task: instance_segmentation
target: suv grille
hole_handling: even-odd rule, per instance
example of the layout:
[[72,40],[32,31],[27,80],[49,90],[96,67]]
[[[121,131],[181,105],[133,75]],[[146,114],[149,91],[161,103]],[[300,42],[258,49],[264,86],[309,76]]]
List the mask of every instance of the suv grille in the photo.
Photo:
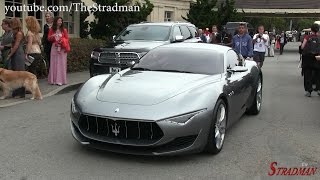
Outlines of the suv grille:
[[114,141],[125,143],[129,143],[148,144],[153,143],[159,140],[163,137],[163,133],[159,126],[154,122],[129,121],[125,120],[114,120],[106,118],[92,116],[82,115],[79,120],[79,127],[82,133],[87,136],[97,140],[107,141],[112,143]]
[[137,53],[131,52],[105,52],[100,54],[99,62],[102,63],[120,64],[127,64],[133,61],[135,61],[139,60],[139,55]]

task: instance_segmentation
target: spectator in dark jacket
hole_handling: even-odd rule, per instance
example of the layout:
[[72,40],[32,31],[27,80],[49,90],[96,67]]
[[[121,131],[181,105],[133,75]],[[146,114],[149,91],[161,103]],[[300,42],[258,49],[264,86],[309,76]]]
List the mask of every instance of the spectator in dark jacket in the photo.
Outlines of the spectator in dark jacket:
[[46,23],[44,26],[44,31],[42,39],[42,43],[46,57],[47,63],[48,68],[50,65],[50,57],[52,44],[49,40],[48,42],[48,37],[49,29],[52,27],[54,15],[52,12],[49,11],[45,13]]
[[202,29],[199,29],[199,36],[203,43],[207,43],[207,38],[205,34],[204,34]]
[[316,89],[318,90],[318,94],[320,97],[320,61],[317,61],[315,57],[316,55],[309,52],[306,48],[308,42],[308,38],[320,36],[318,35],[319,29],[319,25],[315,24],[311,26],[311,31],[313,32],[309,35],[305,36],[305,37],[301,46],[302,51],[302,66],[304,78],[304,84],[305,94],[307,97],[311,97],[311,94],[313,90],[312,83],[313,85],[313,73],[314,73],[316,84]]

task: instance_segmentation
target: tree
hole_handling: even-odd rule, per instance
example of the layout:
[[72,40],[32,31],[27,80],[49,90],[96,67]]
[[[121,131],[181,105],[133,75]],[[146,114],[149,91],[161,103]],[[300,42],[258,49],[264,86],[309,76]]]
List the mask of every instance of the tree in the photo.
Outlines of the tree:
[[312,24],[317,20],[313,19],[299,19],[294,26],[295,29],[297,30],[301,30],[305,29],[310,28]]
[[214,9],[216,5],[217,1],[218,0],[198,0],[195,2],[191,2],[189,11],[186,18],[182,16],[183,19],[191,23],[200,28],[211,27],[212,25],[217,23],[217,17],[216,12]]
[[258,28],[259,25],[263,25],[266,31],[272,31],[275,27],[275,29],[277,32],[284,31],[289,28],[289,22],[285,18],[279,17],[269,17],[262,16],[258,17],[254,17],[248,18],[248,21],[254,26],[252,27]]
[[86,21],[86,19],[89,15],[89,12],[87,11],[81,11],[80,14],[80,37],[83,38],[87,38],[89,34],[89,23],[90,22]]
[[240,21],[244,19],[243,13],[239,13],[235,7],[235,1],[233,0],[228,0],[222,1],[217,7],[217,0],[198,0],[195,2],[191,2],[190,4],[190,8],[189,12],[186,17],[181,17],[185,20],[190,22],[194,24],[198,27],[200,28],[211,27],[212,25],[216,25],[219,27],[221,27],[230,21]]
[[139,8],[139,12],[130,11],[126,12],[118,12],[108,11],[108,8],[112,8],[117,4],[118,8],[127,6],[129,10],[131,5],[132,8],[132,0],[92,0],[99,5],[106,7],[105,11],[96,11],[93,13],[95,17],[94,21],[90,23],[90,33],[93,38],[102,39],[110,39],[114,35],[120,32],[126,27],[131,24],[138,23],[146,20],[147,16],[152,12],[154,6],[149,0],[145,0],[145,2],[143,5],[139,2],[135,2],[134,6]]
[[220,26],[224,25],[228,22],[232,22],[243,21],[244,17],[243,14],[245,13],[239,13],[235,7],[235,1],[233,0],[226,0],[221,2],[217,12],[219,18],[218,19],[218,23]]

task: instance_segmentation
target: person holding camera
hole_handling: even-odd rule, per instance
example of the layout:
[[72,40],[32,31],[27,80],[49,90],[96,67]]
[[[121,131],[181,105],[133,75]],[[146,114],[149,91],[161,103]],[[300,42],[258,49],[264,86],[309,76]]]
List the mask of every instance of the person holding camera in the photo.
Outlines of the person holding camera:
[[258,33],[254,35],[253,40],[254,48],[253,52],[254,56],[253,55],[253,60],[257,62],[258,66],[261,68],[263,65],[265,57],[266,50],[268,45],[268,39],[269,39],[268,35],[264,33],[264,26],[262,25],[261,24],[258,28]]

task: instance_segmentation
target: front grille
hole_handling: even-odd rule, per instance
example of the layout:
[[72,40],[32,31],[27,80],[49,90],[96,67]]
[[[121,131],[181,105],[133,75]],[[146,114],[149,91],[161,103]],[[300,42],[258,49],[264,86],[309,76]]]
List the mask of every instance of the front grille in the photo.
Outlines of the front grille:
[[135,154],[146,155],[150,155],[154,153],[163,153],[172,151],[181,150],[189,147],[193,144],[197,137],[197,135],[193,135],[189,136],[179,137],[166,144],[159,146],[140,146],[122,145],[109,143],[93,140],[90,141],[90,144],[99,148],[111,151],[124,153]]
[[148,144],[153,143],[159,140],[163,137],[163,133],[159,126],[154,122],[129,121],[125,120],[114,120],[106,118],[92,116],[82,115],[79,120],[79,128],[83,134],[94,139],[109,142],[117,141],[117,142],[121,141],[124,143],[129,143]]
[[99,62],[102,63],[120,64],[127,64],[132,62],[133,61],[138,61],[139,59],[139,57],[137,53],[131,52],[103,52],[105,53],[101,53],[99,58]]

